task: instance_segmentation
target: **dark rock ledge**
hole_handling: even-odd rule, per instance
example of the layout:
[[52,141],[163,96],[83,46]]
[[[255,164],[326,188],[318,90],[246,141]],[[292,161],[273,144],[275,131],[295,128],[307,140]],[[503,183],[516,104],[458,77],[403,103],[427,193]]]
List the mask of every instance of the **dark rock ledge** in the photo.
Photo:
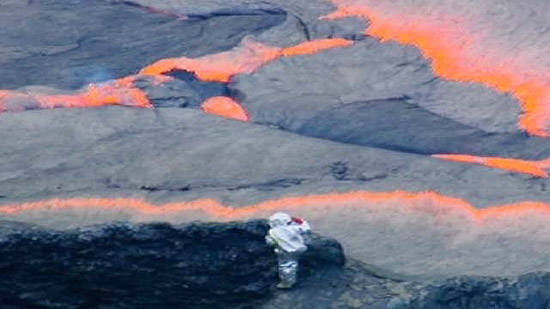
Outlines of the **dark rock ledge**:
[[0,223],[0,308],[281,308],[550,308],[550,275],[542,273],[510,278],[462,277],[432,281],[401,277],[390,270],[383,270],[349,259],[346,263],[342,247],[337,241],[314,234],[311,238],[310,248],[303,258],[299,284],[293,290],[281,291],[273,287],[277,280],[276,256],[263,240],[268,227],[264,220],[245,222],[221,223],[194,223],[182,226],[173,226],[165,223],[103,225],[67,231],[55,231],[5,222]]
[[[270,294],[277,279],[276,257],[271,249],[263,241],[268,228],[266,221],[251,221],[244,223],[198,223],[177,227],[162,223],[133,225],[119,224],[62,232],[37,229],[18,230],[4,237],[0,244],[0,308],[216,308],[246,306],[266,298]],[[304,257],[303,277],[307,277],[324,268],[344,266],[344,256],[340,244],[333,240],[313,235],[311,249]]]

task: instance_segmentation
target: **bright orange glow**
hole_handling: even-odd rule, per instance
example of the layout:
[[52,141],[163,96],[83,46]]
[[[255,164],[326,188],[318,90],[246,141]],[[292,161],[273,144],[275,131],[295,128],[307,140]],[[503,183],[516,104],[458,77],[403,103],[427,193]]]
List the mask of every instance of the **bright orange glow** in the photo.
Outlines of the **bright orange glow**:
[[328,39],[322,39],[310,41],[305,42],[282,50],[282,54],[287,57],[295,56],[300,55],[309,55],[317,53],[324,50],[340,47],[347,47],[352,45],[353,41],[348,40],[339,38],[332,38]]
[[365,33],[383,40],[394,40],[403,44],[415,45],[427,58],[432,60],[433,71],[440,76],[447,79],[456,81],[481,83],[498,91],[511,93],[517,97],[524,112],[519,122],[519,126],[530,134],[548,137],[550,126],[550,87],[547,82],[516,65],[511,65],[517,59],[507,59],[498,63],[494,59],[482,58],[472,53],[476,46],[483,44],[483,36],[480,32],[469,31],[466,22],[462,21],[457,22],[457,18],[452,16],[439,16],[437,23],[417,15],[390,16],[379,9],[369,7],[365,4],[357,5],[347,5],[348,0],[332,0],[338,7],[337,11],[324,17],[330,19],[341,18],[353,16],[368,19],[371,23]]
[[455,212],[464,213],[474,222],[482,223],[487,220],[505,216],[518,217],[523,214],[536,213],[550,218],[550,204],[541,202],[526,202],[493,206],[483,209],[476,208],[464,200],[447,196],[434,192],[421,192],[417,193],[401,191],[385,192],[374,192],[359,191],[355,192],[324,194],[282,198],[236,208],[224,205],[212,199],[204,199],[187,202],[179,202],[155,205],[140,199],[122,198],[89,198],[57,199],[17,204],[7,204],[0,206],[0,215],[15,215],[29,213],[35,211],[89,210],[100,209],[118,211],[128,211],[144,215],[166,215],[171,216],[183,213],[201,213],[215,220],[242,220],[265,215],[272,212],[281,210],[292,211],[298,211],[304,208],[321,208],[327,205],[343,206],[352,204],[359,205],[368,203],[383,206],[393,204],[398,205],[407,211],[427,213],[437,217]]
[[11,95],[12,94],[8,91],[0,90],[0,112],[4,112],[6,111],[6,107],[4,106],[6,101]]
[[249,113],[235,100],[229,97],[221,96],[212,97],[204,101],[201,107],[202,110],[207,113],[220,116],[222,117],[234,119],[246,122],[248,122],[250,119]]
[[[127,78],[112,82],[100,84],[90,84],[85,91],[72,94],[52,95],[39,94],[20,92],[0,91],[0,111],[20,111],[30,104],[34,108],[46,109],[59,108],[72,108],[95,107],[114,105],[119,105],[144,108],[153,107],[146,94],[138,88],[134,88],[131,80]],[[17,105],[16,102],[25,102],[24,106]]]
[[158,61],[153,64],[142,69],[140,73],[146,75],[156,75],[168,73],[175,70],[186,71],[194,73],[196,77],[204,81],[229,82],[232,76],[239,74],[251,73],[266,63],[274,60],[279,56],[280,52],[279,48],[267,46],[250,40],[246,40],[243,45],[229,51],[193,59],[184,57],[164,59]]
[[437,154],[432,157],[453,161],[483,165],[489,167],[501,169],[519,173],[527,174],[543,178],[548,178],[550,174],[545,170],[550,169],[550,158],[545,160],[535,161],[495,157],[482,157],[469,155],[455,154]]
[[[194,73],[198,79],[205,81],[228,82],[234,75],[251,73],[262,66],[281,57],[311,54],[332,48],[349,46],[353,42],[343,39],[323,39],[310,41],[285,49],[269,46],[250,40],[246,40],[243,45],[229,51],[193,59],[184,57],[164,59],[142,69],[138,75],[132,75],[106,83],[88,85],[87,89],[78,93],[58,95],[52,95],[0,90],[0,112],[11,111],[21,111],[31,108],[46,109],[66,107],[95,107],[113,105],[120,105],[147,108],[154,107],[145,92],[135,87],[134,83],[137,78],[144,77],[153,78],[152,82],[157,86],[172,80],[172,78],[163,74],[176,70],[188,71]],[[216,97],[203,102],[202,110],[212,114],[243,121],[250,121],[250,115],[240,104],[228,97]]]
[[194,73],[197,78],[203,81],[210,81],[228,83],[232,77],[241,74],[251,74],[262,66],[279,58],[285,56],[306,55],[311,54],[332,48],[350,46],[352,41],[341,39],[322,39],[307,42],[288,48],[283,49],[276,47],[269,46],[250,40],[245,41],[243,45],[229,51],[193,59],[184,57],[164,59],[158,61],[142,69],[140,73],[144,75],[154,75],[165,74],[177,70],[186,71]]

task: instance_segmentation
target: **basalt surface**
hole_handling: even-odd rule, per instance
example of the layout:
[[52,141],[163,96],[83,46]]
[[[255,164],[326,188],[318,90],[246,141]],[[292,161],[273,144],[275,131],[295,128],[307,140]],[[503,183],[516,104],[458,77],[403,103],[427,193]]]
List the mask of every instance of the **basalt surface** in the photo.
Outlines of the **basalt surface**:
[[[0,232],[6,261],[0,261],[3,283],[0,300],[11,307],[118,307],[231,306],[277,308],[369,307],[374,308],[540,308],[547,307],[550,236],[550,160],[547,55],[548,4],[541,0],[518,3],[511,1],[419,1],[413,8],[408,1],[333,0],[202,1],[174,0],[56,0],[34,1],[5,0],[0,3]],[[308,265],[300,287],[285,293],[273,290],[274,257],[263,243],[264,222],[185,225],[195,220],[228,222],[262,218],[278,210],[304,216],[320,234],[339,240],[349,261],[345,266]],[[199,265],[211,266],[212,270],[202,274]],[[316,259],[326,253],[312,248]]]

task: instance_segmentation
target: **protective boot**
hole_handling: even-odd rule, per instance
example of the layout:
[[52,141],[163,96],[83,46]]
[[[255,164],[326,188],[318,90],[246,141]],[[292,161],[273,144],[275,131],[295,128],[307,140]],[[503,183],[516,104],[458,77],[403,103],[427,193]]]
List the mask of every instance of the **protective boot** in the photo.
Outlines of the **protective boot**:
[[281,252],[278,256],[278,269],[280,282],[277,285],[278,288],[283,289],[288,289],[293,287],[297,281],[298,261],[295,255],[284,252]]

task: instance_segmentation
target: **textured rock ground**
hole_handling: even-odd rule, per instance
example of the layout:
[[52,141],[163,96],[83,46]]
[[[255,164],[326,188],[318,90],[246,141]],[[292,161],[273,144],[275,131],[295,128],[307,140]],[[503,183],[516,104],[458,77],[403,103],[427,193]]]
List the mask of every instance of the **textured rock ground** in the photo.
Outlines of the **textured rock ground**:
[[[285,21],[285,12],[273,12],[249,11],[242,14],[211,16],[192,18],[182,22],[161,14],[153,14],[136,7],[120,4],[114,4],[99,0],[85,1],[50,1],[23,1],[3,1],[1,15],[2,31],[0,35],[3,39],[0,54],[0,84],[3,89],[14,89],[27,86],[46,86],[63,89],[77,89],[91,82],[104,81],[132,74],[144,66],[162,58],[187,56],[196,57],[229,49],[237,45],[244,36],[259,33]],[[208,36],[200,35],[207,32]]]
[[[218,199],[234,207],[281,197],[359,190],[391,191],[406,188],[417,191],[434,190],[474,201],[478,207],[535,198],[546,200],[545,179],[536,179],[482,167],[456,164],[418,155],[357,146],[299,136],[279,130],[219,118],[190,109],[175,109],[141,110],[122,108],[103,108],[90,110],[63,109],[12,114],[0,123],[0,135],[6,146],[0,149],[2,157],[0,191],[5,203],[24,200],[30,201],[48,198],[118,197],[123,196],[149,199],[158,202],[192,200],[205,197]],[[493,275],[504,273],[513,274],[537,270],[550,270],[547,260],[547,223],[535,214],[511,225],[508,220],[496,220],[494,224],[480,225],[470,220],[467,214],[450,212],[439,219],[428,212],[395,208],[407,200],[389,203],[365,203],[360,207],[332,201],[326,208],[304,207],[292,210],[309,218],[317,229],[327,235],[340,239],[352,257],[385,268],[422,276],[449,276],[463,273]],[[57,228],[75,227],[119,220],[142,221],[166,220],[175,223],[188,221],[187,213],[157,217],[145,214],[136,216],[121,209],[111,211],[93,208],[66,212],[41,210],[2,218]],[[202,219],[217,220],[221,218],[198,215]],[[395,249],[403,253],[395,256]]]
[[[227,83],[205,82],[184,71],[167,73],[175,79],[160,85],[150,78],[139,78],[135,85],[151,99],[155,109],[107,108],[41,110],[0,114],[0,203],[8,205],[59,198],[138,198],[158,204],[210,198],[225,204],[227,213],[257,203],[290,197],[347,192],[431,191],[462,200],[402,197],[353,201],[330,199],[315,203],[299,203],[289,210],[307,217],[318,232],[341,241],[351,261],[342,269],[331,268],[311,273],[299,288],[286,294],[268,290],[266,280],[274,272],[261,259],[257,275],[263,280],[251,294],[232,293],[222,300],[242,305],[275,308],[365,307],[370,308],[542,308],[548,305],[547,281],[550,226],[546,210],[515,211],[514,206],[500,213],[499,205],[520,202],[549,202],[548,179],[475,165],[447,162],[429,156],[438,153],[459,153],[538,160],[550,157],[550,140],[526,134],[517,126],[521,112],[519,97],[476,83],[444,79],[436,74],[424,50],[365,35],[365,19],[320,20],[336,8],[331,1],[313,0],[223,1],[153,0],[29,1],[5,0],[0,2],[0,89],[53,93],[72,91],[89,84],[127,76],[165,57],[198,57],[227,51],[248,40],[283,48],[318,38],[344,38],[354,41],[352,46],[274,60],[251,73],[237,76]],[[61,269],[73,256],[66,256],[65,245],[81,251],[86,241],[97,241],[115,256],[141,256],[147,259],[136,264],[146,273],[157,254],[172,266],[195,257],[175,254],[182,242],[191,241],[192,228],[133,224],[160,221],[181,224],[193,219],[228,220],[202,211],[164,214],[134,213],[130,207],[59,210],[54,202],[47,207],[12,213],[2,210],[0,227],[6,252],[23,272],[17,273],[4,261],[1,275],[15,276],[11,284],[30,279],[41,269],[25,268],[28,253],[61,272],[49,279],[65,285]],[[447,13],[445,4],[455,4],[457,17],[492,31],[482,45],[471,52],[490,63],[490,56],[518,55],[511,65],[524,61],[518,77],[537,64],[533,77],[544,66],[547,20],[539,16],[548,5],[536,0],[520,5],[503,1],[488,11],[490,1],[482,5],[469,1],[432,3],[426,0],[418,11],[429,17],[412,19],[417,24],[433,20],[428,11]],[[110,289],[71,289],[79,297],[54,300],[69,306],[94,305],[93,301],[129,300],[128,307],[137,306],[123,284],[114,284]],[[250,112],[250,124],[219,118],[199,111],[202,102],[213,96],[231,96]],[[42,292],[43,286],[28,281],[35,294],[13,294],[13,284],[6,285],[0,299],[11,306],[25,307],[64,293],[65,289]],[[147,294],[139,300],[172,299],[179,287],[184,296],[192,292],[179,285],[168,267],[155,270],[167,276],[155,279],[156,296]],[[252,235],[235,250],[252,245],[254,258],[268,250],[259,243],[260,226],[249,229],[237,224]],[[376,6],[389,14],[412,11],[404,0]],[[105,280],[96,269],[77,268],[74,279]],[[87,226],[119,221],[126,224],[86,230]],[[41,260],[37,247],[52,253],[56,259]],[[236,218],[243,219],[268,215],[270,209]],[[197,304],[211,296],[204,294],[198,299],[179,301]],[[230,259],[220,248],[218,260]],[[119,267],[136,280],[137,273]],[[245,283],[220,289],[242,289]],[[62,304],[52,302],[40,304],[49,308]],[[262,295],[262,303],[248,303]],[[195,272],[183,267],[181,275]],[[224,231],[232,227],[212,225]],[[114,257],[97,256],[104,262]]]
[[546,286],[549,279],[547,274],[530,274],[514,279],[478,277],[460,277],[449,279],[445,281],[410,281],[404,278],[400,278],[394,274],[380,273],[366,265],[351,261],[342,269],[332,269],[317,273],[315,276],[305,279],[300,288],[289,292],[277,292],[259,308],[427,308],[547,308],[550,300]]
[[0,165],[0,194],[6,202],[37,198],[92,195],[97,194],[111,196],[121,195],[146,197],[158,201],[204,197],[218,198],[232,204],[244,204],[286,195],[365,189],[384,191],[406,189],[415,191],[432,190],[468,199],[480,206],[533,199],[548,200],[544,179],[530,179],[526,176],[481,167],[450,163],[429,157],[368,147],[361,147],[300,136],[282,131],[206,115],[196,110],[175,109],[142,110],[122,108],[102,108],[89,110],[69,109],[16,113],[2,116],[0,136],[5,145],[0,150],[3,160]]

